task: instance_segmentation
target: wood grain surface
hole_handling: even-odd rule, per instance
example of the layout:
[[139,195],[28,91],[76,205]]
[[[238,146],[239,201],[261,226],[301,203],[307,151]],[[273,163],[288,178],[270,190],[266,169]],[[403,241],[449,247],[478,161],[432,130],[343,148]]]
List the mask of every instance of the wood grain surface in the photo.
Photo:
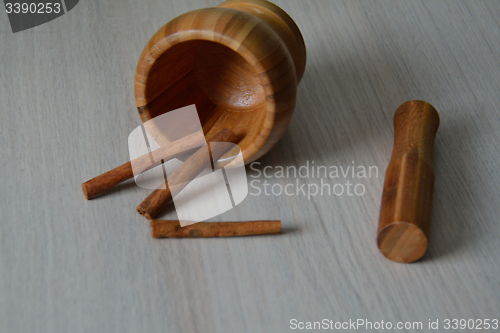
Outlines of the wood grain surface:
[[[73,10],[55,20],[29,30],[12,34],[5,11],[0,11],[0,217],[0,332],[290,332],[290,319],[305,321],[364,319],[372,321],[421,321],[453,319],[499,318],[500,310],[500,178],[498,172],[500,152],[500,1],[331,0],[283,0],[275,1],[294,19],[303,34],[308,54],[307,66],[297,92],[297,104],[289,128],[279,143],[252,168],[262,171],[266,167],[311,165],[333,166],[377,166],[379,177],[332,180],[364,184],[365,194],[348,196],[251,195],[234,209],[216,217],[214,221],[282,220],[282,235],[275,236],[199,239],[152,239],[149,223],[135,212],[135,207],[149,193],[128,180],[106,195],[87,202],[82,195],[80,183],[123,163],[128,158],[127,137],[141,123],[134,100],[134,75],[138,59],[149,38],[165,23],[184,12],[218,4],[218,0],[81,1]],[[399,264],[386,259],[377,248],[376,237],[384,175],[393,149],[393,115],[399,104],[412,99],[425,100],[439,110],[441,121],[434,148],[435,187],[429,249],[422,259],[412,264]],[[320,183],[320,179],[267,178],[248,167],[249,179],[281,185]],[[175,211],[168,211],[159,218],[176,220]]]

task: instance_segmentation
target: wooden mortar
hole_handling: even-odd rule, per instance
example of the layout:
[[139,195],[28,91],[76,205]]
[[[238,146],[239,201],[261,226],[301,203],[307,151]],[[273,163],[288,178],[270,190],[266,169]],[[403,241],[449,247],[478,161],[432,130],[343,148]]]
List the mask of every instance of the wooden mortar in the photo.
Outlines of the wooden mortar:
[[[141,119],[145,122],[161,114],[195,103],[206,138],[211,137],[226,127],[237,135],[246,165],[269,151],[283,135],[291,119],[295,105],[297,86],[304,72],[306,60],[306,53],[302,35],[294,22],[282,9],[270,2],[261,0],[232,0],[221,3],[217,7],[200,9],[183,14],[172,20],[155,33],[146,46],[138,62],[135,79],[135,90],[136,102]],[[161,143],[171,141],[164,132],[159,137]]]

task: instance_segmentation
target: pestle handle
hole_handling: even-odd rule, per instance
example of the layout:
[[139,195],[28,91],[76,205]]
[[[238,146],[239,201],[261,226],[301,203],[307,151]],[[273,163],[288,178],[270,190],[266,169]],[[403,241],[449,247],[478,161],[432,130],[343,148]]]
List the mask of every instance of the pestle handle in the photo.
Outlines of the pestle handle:
[[439,126],[439,114],[432,105],[424,101],[412,100],[401,105],[395,113],[394,120],[395,135],[393,152],[386,172],[379,223],[377,241],[380,251],[388,258],[394,261],[406,263],[417,260],[422,257],[427,248],[430,227],[434,181],[434,175],[432,155],[435,137]]

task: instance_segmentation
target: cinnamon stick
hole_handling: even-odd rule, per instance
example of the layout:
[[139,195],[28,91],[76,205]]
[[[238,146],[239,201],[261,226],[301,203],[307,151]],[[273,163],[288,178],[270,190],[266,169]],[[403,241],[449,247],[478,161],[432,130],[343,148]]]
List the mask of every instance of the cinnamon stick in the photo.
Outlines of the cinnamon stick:
[[278,220],[264,221],[230,222],[199,222],[181,228],[179,221],[175,220],[151,220],[152,238],[194,238],[217,237],[223,237],[244,236],[270,234],[280,234],[281,228],[281,221]]
[[91,199],[122,182],[134,177],[133,165],[136,171],[144,172],[153,168],[160,164],[162,160],[167,161],[186,153],[204,144],[204,135],[200,132],[196,132],[192,134],[171,143],[166,146],[158,148],[149,154],[146,154],[102,174],[82,184],[83,193],[87,200]]
[[[185,186],[206,168],[210,166],[210,160],[207,160],[205,147],[202,147],[186,160],[180,168],[173,172],[169,178],[170,182],[179,186],[179,191]],[[137,207],[137,211],[142,215],[149,219],[153,219],[164,209],[166,205],[172,198],[172,194],[166,180],[165,182],[165,189],[162,185],[156,189]],[[208,141],[215,142],[226,142],[235,143],[238,137],[230,130],[225,128]],[[214,162],[224,154],[227,149],[222,145],[214,145],[210,150],[212,159]]]

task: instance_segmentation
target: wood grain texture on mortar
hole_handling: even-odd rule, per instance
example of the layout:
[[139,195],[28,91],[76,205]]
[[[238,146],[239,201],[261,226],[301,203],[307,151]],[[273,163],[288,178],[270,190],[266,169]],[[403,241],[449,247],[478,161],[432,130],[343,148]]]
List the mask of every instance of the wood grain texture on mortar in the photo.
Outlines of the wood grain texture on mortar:
[[215,7],[196,10],[180,15],[158,30],[146,45],[138,63],[135,78],[135,90],[136,102],[141,119],[145,122],[159,115],[186,105],[195,104],[207,136],[213,135],[223,128],[231,129],[238,137],[244,160],[247,164],[266,154],[282,137],[290,121],[295,107],[297,86],[304,73],[306,58],[305,44],[298,28],[291,18],[279,7],[270,2],[259,0],[240,1],[230,0]]

